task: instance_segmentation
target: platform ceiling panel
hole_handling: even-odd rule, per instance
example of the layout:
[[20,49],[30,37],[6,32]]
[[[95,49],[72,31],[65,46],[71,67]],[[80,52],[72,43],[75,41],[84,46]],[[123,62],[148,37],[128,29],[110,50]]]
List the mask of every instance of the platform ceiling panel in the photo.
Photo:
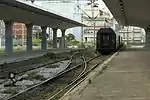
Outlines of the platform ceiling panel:
[[[117,20],[117,21],[122,23],[124,25],[130,25],[137,26],[145,28],[149,26],[147,25],[150,25],[150,14],[149,12],[150,8],[149,3],[150,5],[150,0],[103,0],[109,9]],[[123,1],[125,16],[122,16],[121,13],[120,1]],[[125,21],[126,18],[126,23]]]
[[[17,9],[13,7],[9,7],[5,5],[0,5],[0,12],[4,13],[7,12],[6,14],[2,14],[0,17],[0,19],[7,20],[14,20],[18,22],[22,22],[28,24],[32,22],[33,23],[39,25],[44,25],[42,26],[47,25],[48,25],[52,27],[56,27],[58,23],[61,23],[61,20],[56,20],[50,19],[50,18],[45,16],[32,13],[30,12],[20,10],[22,9]],[[41,18],[45,17],[44,18],[44,19]],[[52,26],[50,24],[51,22]],[[38,20],[41,19],[43,20]]]
[[0,19],[3,20],[12,20],[25,23],[32,23],[38,25],[44,26],[45,25],[49,26],[53,28],[57,28],[64,29],[80,26],[87,26],[81,23],[59,15],[52,13],[48,11],[46,11],[42,9],[36,8],[14,0],[0,0],[0,12],[1,14]]
[[117,0],[103,0],[110,11],[117,20],[119,24],[120,23],[125,24],[124,18],[122,17],[120,8],[119,3]]

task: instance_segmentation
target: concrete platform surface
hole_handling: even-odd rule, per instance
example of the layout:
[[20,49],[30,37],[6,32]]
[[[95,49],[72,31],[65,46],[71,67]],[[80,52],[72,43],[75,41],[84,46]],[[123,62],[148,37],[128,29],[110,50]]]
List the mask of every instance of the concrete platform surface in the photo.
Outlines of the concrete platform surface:
[[[1,53],[0,56],[0,64],[4,64],[2,63],[6,62],[8,63],[15,62],[26,60],[30,58],[38,57],[44,55],[46,52],[39,50],[35,51],[29,52],[16,52],[9,54]],[[56,48],[57,49],[48,49],[47,52],[60,53],[64,52],[68,52],[78,50],[80,49],[60,49]],[[81,49],[83,48],[79,48]]]
[[30,58],[41,56],[45,54],[47,52],[38,51],[35,51],[31,52],[15,52],[11,54],[0,54],[0,64],[4,64],[2,63],[6,62],[8,63],[15,62],[26,60]]
[[150,100],[150,50],[138,49],[128,49],[128,50],[120,52],[108,65],[108,68],[102,73],[104,74],[100,74],[94,79],[93,79],[91,84],[88,84],[86,88],[79,93],[75,93],[70,96],[68,100]]

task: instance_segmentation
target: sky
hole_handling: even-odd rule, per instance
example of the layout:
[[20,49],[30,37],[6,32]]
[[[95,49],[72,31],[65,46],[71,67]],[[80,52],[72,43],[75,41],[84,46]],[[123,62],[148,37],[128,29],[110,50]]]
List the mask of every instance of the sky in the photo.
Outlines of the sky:
[[[107,7],[103,1],[104,0],[99,0],[95,2],[99,4],[99,8],[106,11],[109,11]],[[37,2],[39,1],[35,2],[35,4],[42,6],[42,3],[44,2]],[[89,1],[85,0],[83,1],[87,2]],[[81,0],[81,1],[82,1],[83,0]]]

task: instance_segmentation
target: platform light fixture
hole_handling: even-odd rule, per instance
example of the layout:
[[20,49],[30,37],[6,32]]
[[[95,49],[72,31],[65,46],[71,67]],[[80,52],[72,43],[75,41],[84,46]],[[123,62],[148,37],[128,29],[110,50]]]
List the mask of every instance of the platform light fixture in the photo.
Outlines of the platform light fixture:
[[120,5],[121,13],[124,17],[125,14],[124,11],[124,1],[123,0],[119,0]]
[[123,16],[125,20],[125,24],[129,23],[127,21],[127,20],[125,12],[125,11],[124,7],[125,9],[124,4],[124,0],[118,0],[120,4],[121,15]]
[[35,1],[36,0],[31,0],[31,3],[34,3]]
[[103,11],[101,10],[99,10],[100,16],[104,15],[103,14]]
[[123,3],[120,3],[121,8],[123,5]]
[[93,7],[98,7],[98,5],[94,4]]
[[89,5],[92,3],[90,2],[88,3],[86,4]]

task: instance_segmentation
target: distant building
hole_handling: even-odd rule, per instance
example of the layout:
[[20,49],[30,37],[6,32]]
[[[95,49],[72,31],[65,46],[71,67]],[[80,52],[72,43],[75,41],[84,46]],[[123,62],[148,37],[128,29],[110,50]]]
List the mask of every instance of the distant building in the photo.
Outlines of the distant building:
[[[13,40],[13,44],[16,45],[25,45],[26,43],[27,30],[26,25],[22,23],[17,23],[17,22],[13,24],[13,30],[12,28],[13,32],[13,38],[14,36]],[[34,25],[33,24],[32,35],[33,39],[35,37],[35,33],[40,33],[42,31],[40,26]]]
[[[84,27],[83,30],[83,41],[84,43],[88,43],[89,45],[89,43],[93,44],[94,42],[94,37],[96,41],[96,37],[97,31],[101,28],[110,27],[114,29],[114,32],[115,30],[118,34],[118,32],[121,28],[121,27],[113,17],[108,9],[102,1],[101,2],[99,6],[96,6],[92,7],[91,3],[90,6],[87,2],[81,5],[82,9],[84,9],[83,15],[82,18],[83,23],[87,24],[88,26],[89,27]],[[97,4],[97,2],[94,3]],[[100,2],[99,0],[98,2]]]
[[[83,17],[83,23],[88,24],[88,27],[86,27],[82,30],[84,30],[83,35],[83,42],[87,43],[86,42],[90,43],[89,42],[93,43],[94,41],[94,36],[96,41],[96,36],[97,32],[100,28],[111,27],[115,30],[118,31],[116,30],[120,30],[116,28],[117,26],[117,25],[119,26],[116,21],[111,17],[109,12],[100,10],[99,8],[93,8],[93,10],[90,6],[86,5],[85,7],[84,5],[84,9],[85,11],[89,16],[88,16],[84,14]],[[93,16],[95,18],[94,21],[92,20]],[[92,15],[92,10],[94,11]],[[91,18],[89,18],[90,15]],[[94,35],[95,33],[95,37]]]
[[[44,8],[45,8],[53,12],[56,12],[61,15],[69,17],[69,18],[74,20],[79,21],[88,25],[90,27],[86,27],[82,28],[80,27],[67,29],[66,34],[71,33],[73,33],[78,41],[79,40],[80,40],[84,42],[93,42],[94,40],[94,31],[96,35],[97,30],[103,27],[112,27],[113,21],[115,21],[111,19],[112,17],[111,13],[109,11],[105,5],[102,1],[95,0],[95,4],[96,3],[102,2],[101,3],[97,8],[90,7],[92,6],[87,4],[91,1],[87,0],[35,0],[34,4],[39,5]],[[48,29],[47,31],[50,35],[51,33],[52,29]],[[58,37],[61,36],[61,31],[58,32]],[[96,17],[93,22],[89,16],[93,18]],[[25,0],[29,2],[31,1],[29,0]],[[94,21],[95,23],[95,28],[94,25]],[[94,12],[93,14],[91,13]]]
[[117,23],[116,19],[114,18],[111,19],[111,24],[110,25],[113,30],[118,34],[119,34],[119,31],[124,28],[123,27],[123,26]]
[[26,41],[26,36],[27,30],[25,24],[21,23],[14,23],[13,26],[12,31],[13,29],[13,44],[16,45],[24,45]]
[[[12,35],[13,37],[13,45],[25,45],[26,43],[26,38],[27,32],[26,25],[22,23],[17,23],[16,21],[13,25],[12,29],[13,33]],[[0,48],[4,47],[2,48],[4,48],[5,44],[5,25],[3,21],[1,19],[0,22]],[[40,26],[38,26],[34,25],[33,28],[33,35],[34,37],[34,33],[39,32],[41,32],[41,30]]]
[[141,43],[145,42],[145,32],[143,28],[136,27],[130,26],[128,27],[124,27],[121,31],[120,29],[119,33],[122,37],[123,41],[130,43]]

